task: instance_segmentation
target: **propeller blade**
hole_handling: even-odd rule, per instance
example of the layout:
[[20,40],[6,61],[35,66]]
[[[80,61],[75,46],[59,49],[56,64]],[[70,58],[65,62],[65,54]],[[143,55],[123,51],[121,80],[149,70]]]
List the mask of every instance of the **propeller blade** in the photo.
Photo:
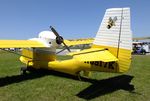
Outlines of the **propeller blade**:
[[[64,48],[56,53],[57,54],[58,54],[64,51],[65,49],[66,51],[66,47],[64,47]],[[70,48],[71,47],[73,46],[69,46],[69,50]]]
[[71,52],[69,48],[64,42],[65,41],[62,42],[68,51]]
[[51,26],[50,27],[50,28],[54,34],[58,37],[60,36],[55,29]]
[[[63,43],[63,44],[69,52],[71,52],[69,48],[65,43],[63,39],[63,37],[60,36],[57,31],[51,25],[50,28],[52,31],[56,36],[57,41],[56,42],[57,42],[57,44],[60,44]],[[57,41],[58,41],[58,42]]]

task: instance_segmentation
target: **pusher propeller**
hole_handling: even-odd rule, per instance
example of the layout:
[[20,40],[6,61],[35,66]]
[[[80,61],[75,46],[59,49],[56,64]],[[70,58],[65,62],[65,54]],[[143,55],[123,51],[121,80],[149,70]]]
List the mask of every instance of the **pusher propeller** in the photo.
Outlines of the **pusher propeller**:
[[63,37],[59,35],[57,31],[51,26],[50,27],[51,31],[56,35],[56,43],[60,45],[62,42],[63,44],[69,52],[71,52],[69,48],[65,43]]

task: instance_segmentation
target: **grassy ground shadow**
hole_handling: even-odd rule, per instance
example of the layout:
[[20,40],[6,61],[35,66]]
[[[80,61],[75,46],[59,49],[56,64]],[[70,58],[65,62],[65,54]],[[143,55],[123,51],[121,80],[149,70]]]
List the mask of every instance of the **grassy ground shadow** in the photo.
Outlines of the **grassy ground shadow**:
[[[99,80],[87,78],[81,77],[81,81],[84,82],[88,82],[92,84],[93,85],[91,85],[85,89],[81,91],[77,94],[75,95],[77,96],[84,99],[89,100],[94,98],[100,96],[114,92],[114,91],[122,89],[130,92],[134,90],[134,85],[131,85],[130,83],[133,78],[133,76],[127,75],[121,75],[113,77],[107,79]],[[39,70],[34,72],[28,73],[25,75],[16,75],[4,77],[0,78],[0,87],[6,86],[14,83],[18,83],[24,81],[39,78],[48,75],[52,75],[61,77],[62,78],[66,78],[76,80],[80,80],[75,76],[69,75],[67,74],[54,71]]]
[[89,100],[94,98],[100,96],[110,93],[112,93],[113,92],[121,89],[131,92],[134,90],[134,85],[131,85],[130,83],[133,78],[133,76],[127,75],[122,75],[118,76],[106,79],[101,80],[94,82],[93,83],[93,84],[80,92],[75,96],[77,96],[84,99]]

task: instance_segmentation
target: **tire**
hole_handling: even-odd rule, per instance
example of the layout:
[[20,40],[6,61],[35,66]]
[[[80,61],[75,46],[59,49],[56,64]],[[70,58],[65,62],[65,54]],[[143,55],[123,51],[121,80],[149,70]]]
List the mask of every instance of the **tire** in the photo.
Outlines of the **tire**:
[[25,72],[27,71],[27,67],[21,67],[20,72],[21,76],[22,75],[28,74]]

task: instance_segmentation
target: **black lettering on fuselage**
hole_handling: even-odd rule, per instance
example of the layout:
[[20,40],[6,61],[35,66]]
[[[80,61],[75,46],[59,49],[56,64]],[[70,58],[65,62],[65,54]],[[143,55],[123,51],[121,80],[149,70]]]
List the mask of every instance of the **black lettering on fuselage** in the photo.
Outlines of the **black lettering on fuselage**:
[[102,61],[98,61],[100,62],[99,66],[102,67]]
[[115,68],[116,64],[115,66],[116,62],[109,62],[95,61],[84,61],[84,63],[92,65],[101,67],[111,69],[115,69]]
[[95,65],[98,66],[99,65],[99,61],[95,61]]
[[95,62],[94,61],[90,61],[90,64],[93,65],[94,65]]
[[107,65],[107,62],[104,62],[104,66],[106,69]]
[[115,64],[115,62],[109,62],[109,67],[108,65],[109,69],[114,69],[113,64]]

